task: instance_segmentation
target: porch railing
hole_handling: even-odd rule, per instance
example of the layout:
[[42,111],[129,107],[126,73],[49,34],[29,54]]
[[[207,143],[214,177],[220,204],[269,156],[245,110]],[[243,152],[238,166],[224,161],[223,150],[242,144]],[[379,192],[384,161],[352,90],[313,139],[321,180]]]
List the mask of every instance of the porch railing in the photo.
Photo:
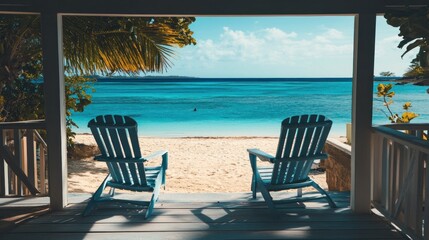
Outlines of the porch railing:
[[0,197],[3,196],[15,195],[20,196],[42,194],[48,194],[47,161],[47,145],[37,130],[41,130],[45,129],[45,120],[30,120],[32,121],[8,122],[0,123]]
[[429,199],[429,169],[427,168],[429,159],[429,141],[427,140],[429,124],[395,124],[374,127],[373,130],[372,175],[373,179],[372,186],[372,204],[385,216],[396,225],[405,233],[415,239],[429,239],[429,208],[425,208],[425,204]]

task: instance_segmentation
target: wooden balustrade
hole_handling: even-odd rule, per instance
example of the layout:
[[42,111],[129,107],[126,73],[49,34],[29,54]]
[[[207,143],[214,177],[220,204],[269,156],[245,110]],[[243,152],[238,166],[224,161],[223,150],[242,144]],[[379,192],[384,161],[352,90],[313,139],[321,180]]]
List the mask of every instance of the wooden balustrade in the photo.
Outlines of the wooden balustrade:
[[45,129],[45,120],[33,120],[31,121],[9,122],[0,123],[0,196],[16,195],[20,196],[42,194],[47,194],[48,190],[47,173],[47,145],[37,130]]
[[425,203],[429,198],[429,168],[426,167],[429,160],[429,142],[427,140],[429,124],[396,124],[374,127],[373,130],[372,173],[372,204],[386,217],[414,239],[429,239],[429,208],[425,208]]

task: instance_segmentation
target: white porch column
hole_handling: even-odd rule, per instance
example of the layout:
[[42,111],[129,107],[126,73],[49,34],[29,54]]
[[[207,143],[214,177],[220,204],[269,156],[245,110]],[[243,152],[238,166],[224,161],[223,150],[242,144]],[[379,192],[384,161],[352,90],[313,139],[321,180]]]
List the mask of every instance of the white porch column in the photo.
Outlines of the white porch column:
[[373,93],[374,60],[375,42],[375,36],[376,14],[375,13],[361,13],[355,17],[354,57],[353,76],[352,117],[352,153],[351,178],[352,182],[351,201],[351,207],[354,212],[361,213],[370,213],[371,179],[371,131],[372,121]]
[[64,76],[63,55],[62,32],[62,17],[53,11],[46,10],[41,13],[43,59],[43,67],[45,102],[46,128],[47,132],[49,188],[50,202],[51,209],[56,210],[62,210],[67,204],[67,163],[66,146],[65,97]]

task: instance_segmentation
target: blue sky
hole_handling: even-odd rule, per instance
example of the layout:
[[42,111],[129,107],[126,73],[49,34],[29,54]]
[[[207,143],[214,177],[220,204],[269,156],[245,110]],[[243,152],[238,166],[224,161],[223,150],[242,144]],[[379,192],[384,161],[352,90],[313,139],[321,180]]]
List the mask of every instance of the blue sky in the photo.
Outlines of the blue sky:
[[[197,45],[176,49],[176,54],[172,62],[173,66],[161,75],[173,75],[199,77],[352,77],[354,18],[346,16],[338,17],[318,17],[197,17],[196,23],[189,25],[197,41]],[[391,71],[400,77],[405,72],[416,52],[410,52],[401,60],[402,49],[397,48],[400,39],[397,35],[399,31],[385,23],[385,19],[381,15],[377,20],[375,67],[374,75],[378,75],[382,71]]]

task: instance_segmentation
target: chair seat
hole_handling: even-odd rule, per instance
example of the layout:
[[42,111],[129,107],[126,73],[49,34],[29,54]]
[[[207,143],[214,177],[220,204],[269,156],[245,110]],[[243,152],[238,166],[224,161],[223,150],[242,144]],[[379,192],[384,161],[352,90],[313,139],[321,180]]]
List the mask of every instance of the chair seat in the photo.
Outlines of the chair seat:
[[273,184],[271,183],[272,179],[273,167],[259,167],[258,170],[260,176],[263,183],[266,187],[268,190],[275,191],[291,189],[295,189],[298,187],[304,187],[311,186],[313,182],[313,180],[308,177],[303,180],[299,181],[294,181],[293,183],[279,184]]
[[149,191],[153,191],[155,186],[156,180],[161,171],[161,166],[156,166],[158,167],[149,167],[145,168],[147,186],[145,183],[144,185],[134,184],[118,183],[113,180],[108,181],[106,185],[107,186],[113,187],[119,189],[134,191],[140,192]]

